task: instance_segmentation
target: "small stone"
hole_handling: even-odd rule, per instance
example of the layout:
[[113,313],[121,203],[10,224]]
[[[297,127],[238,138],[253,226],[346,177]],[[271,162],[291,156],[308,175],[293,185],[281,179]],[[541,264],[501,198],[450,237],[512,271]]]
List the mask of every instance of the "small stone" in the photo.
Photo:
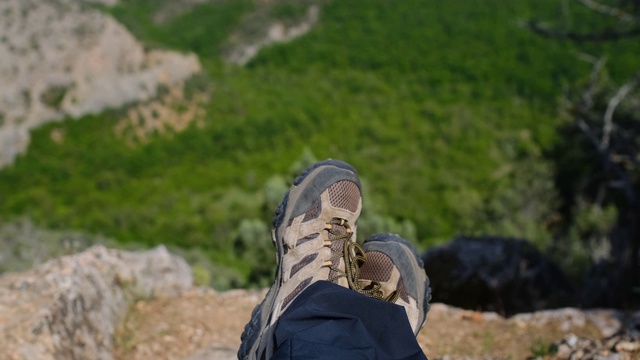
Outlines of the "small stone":
[[566,341],[569,346],[573,348],[574,347],[577,345],[579,339],[578,338],[575,334],[569,334],[571,335],[567,336]]
[[615,345],[615,347],[616,351],[621,352],[635,352],[640,350],[640,343],[638,342],[622,341]]
[[566,344],[562,344],[558,346],[558,349],[556,355],[557,358],[560,359],[564,360],[565,359],[569,359],[571,355],[571,348]]

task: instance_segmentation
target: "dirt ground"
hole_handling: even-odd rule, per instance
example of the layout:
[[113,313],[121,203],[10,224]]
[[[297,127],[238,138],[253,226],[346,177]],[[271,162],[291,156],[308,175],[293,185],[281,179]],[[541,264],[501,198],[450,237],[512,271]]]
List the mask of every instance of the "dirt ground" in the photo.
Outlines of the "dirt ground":
[[[138,301],[131,310],[115,339],[117,360],[168,359],[192,360],[209,359],[233,359],[240,344],[240,335],[250,316],[252,310],[263,298],[267,290],[255,291],[236,290],[220,293],[207,289],[196,289],[174,298],[161,298]],[[593,318],[573,308],[547,312],[543,316],[537,313],[505,319],[493,313],[483,313],[463,310],[436,303],[429,312],[427,324],[417,338],[429,359],[525,359],[544,352],[548,345],[570,334],[598,339],[603,337],[602,330],[614,332],[612,325],[607,329],[606,318],[598,320],[598,327],[592,322]]]

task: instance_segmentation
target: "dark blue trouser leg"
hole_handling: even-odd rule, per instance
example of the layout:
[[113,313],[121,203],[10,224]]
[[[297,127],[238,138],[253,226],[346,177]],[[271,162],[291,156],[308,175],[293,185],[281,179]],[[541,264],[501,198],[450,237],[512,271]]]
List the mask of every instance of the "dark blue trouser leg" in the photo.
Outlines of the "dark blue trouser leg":
[[416,340],[403,308],[394,304],[370,298],[329,282],[320,281],[313,284],[298,296],[277,322],[274,333],[275,349],[273,359],[377,359],[381,360],[394,359],[427,359]]

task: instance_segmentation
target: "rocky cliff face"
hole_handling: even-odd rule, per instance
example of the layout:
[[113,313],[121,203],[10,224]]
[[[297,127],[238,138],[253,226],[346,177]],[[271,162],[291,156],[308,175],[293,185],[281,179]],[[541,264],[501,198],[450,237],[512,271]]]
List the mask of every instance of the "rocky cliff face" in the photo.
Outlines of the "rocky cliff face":
[[121,25],[109,16],[87,5],[91,2],[112,5],[116,1],[96,0],[5,0],[0,3],[0,166],[11,163],[16,155],[24,151],[29,143],[29,130],[49,121],[70,117],[77,117],[134,102],[146,100],[154,96],[159,85],[172,85],[180,82],[200,71],[200,63],[195,55],[164,51],[148,51]]
[[25,273],[8,273],[0,277],[0,351],[3,359],[39,360],[56,359],[103,359],[108,360],[113,358],[113,337],[118,324],[122,322],[131,304],[136,300],[153,296],[171,296],[190,288],[192,284],[192,275],[189,267],[182,259],[172,255],[163,247],[144,252],[124,252],[97,246],[77,255],[64,257],[50,261]]

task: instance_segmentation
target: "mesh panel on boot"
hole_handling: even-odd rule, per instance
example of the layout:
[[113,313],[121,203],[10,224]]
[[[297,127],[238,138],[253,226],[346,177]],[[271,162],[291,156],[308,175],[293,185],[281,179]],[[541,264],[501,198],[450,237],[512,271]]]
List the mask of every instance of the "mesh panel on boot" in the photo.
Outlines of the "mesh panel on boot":
[[360,268],[360,278],[380,282],[384,282],[389,280],[392,274],[394,267],[392,260],[388,256],[383,253],[375,251],[367,252],[367,260]]
[[[345,235],[347,232],[347,228],[343,226],[337,225],[333,225],[332,229],[333,233],[330,232],[328,235],[329,240],[334,240],[338,239],[341,235]],[[342,245],[340,245],[340,251],[342,251]]]
[[[342,241],[333,241],[331,245],[331,250],[332,254],[340,254],[343,252],[344,242]],[[337,259],[333,260],[334,264],[334,267],[338,268],[343,260],[341,257]],[[329,278],[334,278],[340,274],[332,268],[329,274]],[[340,229],[346,233],[346,228],[338,226],[333,227],[337,229]],[[329,239],[334,239],[337,237],[330,233],[329,235]]]
[[342,208],[354,212],[357,210],[360,199],[360,191],[357,185],[350,181],[345,180],[334,183],[329,189],[329,199],[332,206],[336,208]]

